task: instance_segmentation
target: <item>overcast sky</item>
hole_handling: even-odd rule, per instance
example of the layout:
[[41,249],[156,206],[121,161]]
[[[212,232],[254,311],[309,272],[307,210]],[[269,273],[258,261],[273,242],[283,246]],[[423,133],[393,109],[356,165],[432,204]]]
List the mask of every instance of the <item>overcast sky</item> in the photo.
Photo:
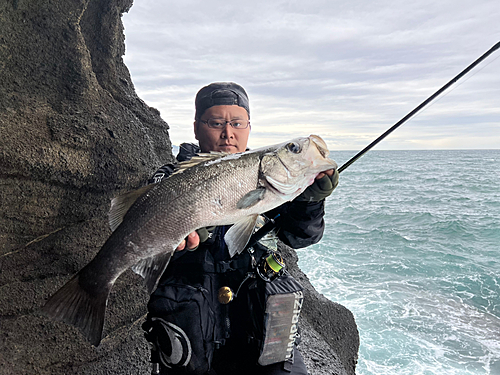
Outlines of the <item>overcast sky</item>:
[[[373,0],[330,1],[324,0],[274,1],[270,0],[192,1],[137,0],[124,18],[126,45],[125,62],[129,69],[138,95],[148,104],[160,110],[163,119],[169,124],[173,144],[194,140],[192,129],[195,93],[204,85],[218,81],[235,81],[246,89],[250,98],[252,131],[249,146],[256,147],[281,142],[302,135],[317,134],[323,137],[331,150],[360,150],[390,127],[500,40],[500,2],[496,0],[377,1]],[[500,50],[498,50],[433,104],[378,145],[376,149],[423,149],[500,148]]]

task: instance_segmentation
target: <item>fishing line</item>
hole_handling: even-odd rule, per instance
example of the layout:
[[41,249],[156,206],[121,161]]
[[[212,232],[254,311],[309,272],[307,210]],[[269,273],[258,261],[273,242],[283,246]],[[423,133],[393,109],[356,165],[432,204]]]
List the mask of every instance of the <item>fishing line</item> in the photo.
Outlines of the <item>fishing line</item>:
[[491,54],[500,48],[500,41],[492,47],[457,75],[433,94],[414,109],[381,135],[353,157],[339,168],[338,171],[340,173],[347,168],[395,130],[419,112],[437,97],[445,91]]
[[421,112],[415,114],[413,118],[416,118],[424,112],[436,104],[444,98],[453,92],[467,82],[473,77],[500,58],[500,55],[494,58],[476,71],[474,72],[459,83],[455,85],[448,91],[431,103],[424,110],[423,108]]

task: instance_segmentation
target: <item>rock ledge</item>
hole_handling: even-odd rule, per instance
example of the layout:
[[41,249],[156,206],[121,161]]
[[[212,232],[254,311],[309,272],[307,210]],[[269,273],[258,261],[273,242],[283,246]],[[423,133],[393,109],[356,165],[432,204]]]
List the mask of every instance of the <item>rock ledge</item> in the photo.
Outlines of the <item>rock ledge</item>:
[[[89,345],[75,328],[41,317],[39,310],[49,296],[90,260],[110,234],[107,223],[108,200],[120,192],[140,187],[156,168],[172,159],[168,128],[156,109],[149,107],[137,97],[128,71],[123,62],[124,38],[120,15],[132,6],[132,0],[63,0],[45,1],[7,0],[0,3],[0,207],[0,348],[0,374],[149,374],[149,349],[140,328],[148,297],[138,277],[128,271],[120,278],[113,289],[107,313],[103,343],[96,349]],[[317,294],[294,262],[296,255],[291,249],[284,249],[292,272],[306,287],[307,301],[304,306],[302,351],[312,374],[354,374],[359,340],[355,322],[349,311]]]

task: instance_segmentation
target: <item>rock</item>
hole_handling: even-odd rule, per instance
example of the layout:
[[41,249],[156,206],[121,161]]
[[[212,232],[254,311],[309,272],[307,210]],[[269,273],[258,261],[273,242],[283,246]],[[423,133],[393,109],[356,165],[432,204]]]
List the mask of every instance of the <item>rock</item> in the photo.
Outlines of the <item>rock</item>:
[[[45,318],[38,310],[50,296],[93,257],[110,234],[106,219],[110,198],[121,192],[142,186],[156,168],[173,160],[167,126],[156,109],[148,107],[136,94],[128,71],[123,62],[124,38],[120,16],[132,6],[132,0],[69,0],[42,1],[8,0],[0,3],[0,195],[0,228],[0,374],[113,374],[149,373],[149,348],[140,328],[146,310],[147,294],[138,276],[128,271],[118,279],[109,301],[103,342],[98,348],[92,347],[74,327]],[[308,300],[303,319],[305,330],[302,350],[313,374],[353,374],[358,342],[356,326],[347,310],[324,299],[308,287]],[[332,327],[325,333],[317,328],[320,321],[318,311],[322,311]],[[334,362],[335,370],[328,370]]]

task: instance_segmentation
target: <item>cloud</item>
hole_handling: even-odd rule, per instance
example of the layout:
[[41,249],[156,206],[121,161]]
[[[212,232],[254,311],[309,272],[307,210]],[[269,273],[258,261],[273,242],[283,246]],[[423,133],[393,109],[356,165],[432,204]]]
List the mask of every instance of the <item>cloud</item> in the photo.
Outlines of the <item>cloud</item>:
[[[196,1],[168,2],[143,0],[135,3],[124,19],[127,49],[125,58],[138,93],[149,105],[158,108],[171,127],[170,133],[174,143],[193,140],[194,95],[202,86],[214,81],[234,81],[242,84],[249,93],[252,113],[251,147],[282,141],[298,134],[318,133],[328,139],[331,148],[359,150],[405,115],[500,39],[499,9],[497,1],[421,1],[408,2],[378,1],[260,1],[246,2]],[[377,146],[381,148],[491,148],[500,145],[500,59],[491,58],[456,88]]]

